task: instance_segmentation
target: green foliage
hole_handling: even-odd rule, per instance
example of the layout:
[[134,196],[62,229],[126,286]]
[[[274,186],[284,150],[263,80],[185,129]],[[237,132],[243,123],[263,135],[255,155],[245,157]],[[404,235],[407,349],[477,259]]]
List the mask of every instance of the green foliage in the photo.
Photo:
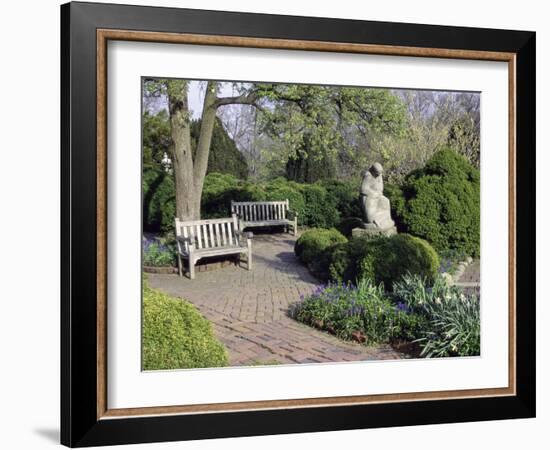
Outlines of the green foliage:
[[403,192],[399,186],[395,184],[389,183],[384,183],[384,195],[390,200],[391,215],[396,225],[398,231],[405,231],[405,227],[402,222],[402,219],[405,207],[405,198]]
[[336,334],[338,337],[349,340],[354,333],[365,338],[367,344],[386,343],[398,338],[402,338],[404,327],[408,326],[410,320],[405,313],[397,308],[388,297],[381,286],[376,286],[367,280],[363,280],[356,287],[349,284],[334,284],[317,288],[312,294],[293,306],[291,313],[296,320]]
[[[213,131],[208,162],[207,173],[211,173],[215,172],[233,175],[235,177],[241,179],[246,179],[248,175],[248,165],[244,156],[238,149],[235,143],[227,133],[220,119],[216,118]],[[193,151],[195,153],[200,132],[201,120],[195,120],[191,122],[191,139]]]
[[352,230],[355,228],[359,228],[363,226],[363,220],[358,217],[348,217],[341,220],[336,228],[345,236],[349,239],[352,237]]
[[[377,132],[383,132],[394,135],[403,133],[406,117],[406,109],[400,98],[387,89],[374,89],[351,87],[287,84],[260,84],[256,86],[258,95],[267,100],[274,108],[266,109],[260,116],[263,131],[279,144],[279,158],[286,163],[286,177],[299,182],[314,182],[329,177],[334,177],[342,159],[354,159],[364,154],[365,142],[364,137]],[[348,134],[354,134],[353,139]]]
[[325,228],[331,228],[337,225],[339,221],[339,214],[333,199],[329,194],[326,189],[319,185],[315,184],[311,185],[305,183],[302,188],[306,206],[304,213],[303,223],[313,226]]
[[455,250],[474,256],[479,256],[480,224],[480,177],[479,170],[472,166],[466,159],[449,148],[438,152],[429,160],[425,168],[412,173],[407,177],[403,190],[406,203],[398,216],[407,232],[426,239],[439,251]]
[[430,280],[434,279],[439,266],[439,257],[433,248],[425,241],[419,238],[405,234],[399,234],[389,237],[383,237],[372,239],[361,237],[352,239],[344,246],[334,248],[329,260],[328,272],[334,281],[354,282],[360,280],[367,279],[377,284],[382,283],[387,289],[391,288],[393,283],[408,273],[417,274]]
[[146,266],[160,267],[167,266],[175,266],[176,260],[176,252],[175,243],[161,242],[157,240],[152,240],[144,238],[142,242],[143,254],[143,265]]
[[144,370],[150,370],[217,367],[227,366],[228,360],[226,351],[222,343],[214,337],[210,324],[193,305],[184,300],[170,297],[157,290],[150,289],[144,281],[143,289],[142,356],[142,366]]
[[394,294],[407,308],[409,313],[424,317],[425,325],[416,332],[416,340],[422,348],[421,356],[430,357],[459,356],[478,356],[480,352],[480,304],[478,296],[474,294],[467,295],[459,288],[455,286],[450,286],[439,276],[432,285],[426,282],[426,280],[418,276],[405,276],[394,285]]
[[305,264],[310,264],[319,258],[325,250],[334,245],[347,242],[347,240],[340,232],[335,229],[325,229],[316,228],[305,231],[296,242],[294,250],[297,257]]
[[146,111],[143,115],[142,133],[143,153],[143,163],[144,167],[155,167],[160,168],[161,162],[165,153],[170,154],[170,146],[171,142],[169,117],[165,110],[161,110],[160,112],[154,115]]
[[161,168],[157,166],[153,166],[148,168],[144,167],[142,180],[143,224],[143,230],[150,232],[165,232],[173,230],[175,213],[175,192],[174,181],[172,175],[166,172]]
[[306,201],[300,185],[294,182],[290,182],[283,178],[277,178],[267,183],[262,185],[265,192],[263,199],[271,201],[278,201],[289,200],[289,206],[291,210],[298,213],[298,218],[299,224],[304,224],[306,215]]
[[289,206],[291,210],[298,213],[298,220],[300,225],[329,228],[338,224],[340,215],[335,203],[327,190],[321,185],[316,184],[312,185],[300,184],[280,177],[265,183],[252,183],[238,179],[231,175],[216,173],[210,173],[205,178],[202,199],[202,218],[227,217],[230,213],[230,206],[231,200],[238,201],[268,201],[289,200]]
[[385,293],[381,285],[376,286],[369,280],[361,280],[356,287],[349,283],[320,286],[311,294],[292,306],[291,314],[296,320],[326,331],[348,340],[354,338],[367,344],[400,342],[404,341],[416,343],[421,347],[420,357],[475,356],[480,355],[480,325],[479,302],[477,295],[465,295],[459,287],[449,287],[440,276],[430,283],[418,275],[405,275],[395,283],[392,295]]
[[345,218],[352,217],[361,217],[361,207],[358,193],[359,187],[359,183],[351,181],[341,181],[333,179],[327,179],[318,183],[326,189],[329,198],[331,198],[335,205],[341,217]]

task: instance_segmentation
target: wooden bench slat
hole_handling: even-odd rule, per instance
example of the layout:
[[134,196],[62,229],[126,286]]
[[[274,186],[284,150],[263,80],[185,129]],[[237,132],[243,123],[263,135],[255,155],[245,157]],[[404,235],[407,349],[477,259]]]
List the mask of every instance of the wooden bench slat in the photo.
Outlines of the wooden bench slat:
[[240,227],[268,226],[273,225],[283,225],[292,227],[295,236],[297,232],[297,216],[295,215],[292,220],[288,218],[289,208],[289,199],[282,201],[277,201],[239,202],[231,201],[231,209],[233,213],[238,215]]

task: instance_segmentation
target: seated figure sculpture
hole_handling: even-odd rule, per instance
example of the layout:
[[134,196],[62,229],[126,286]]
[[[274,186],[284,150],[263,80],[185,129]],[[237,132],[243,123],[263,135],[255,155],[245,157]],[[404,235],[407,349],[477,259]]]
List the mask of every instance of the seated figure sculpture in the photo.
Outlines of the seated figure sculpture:
[[375,230],[382,232],[394,232],[395,228],[395,224],[391,217],[390,202],[388,198],[383,195],[383,166],[379,163],[374,163],[365,173],[362,182],[360,192],[360,197],[363,214],[364,228]]

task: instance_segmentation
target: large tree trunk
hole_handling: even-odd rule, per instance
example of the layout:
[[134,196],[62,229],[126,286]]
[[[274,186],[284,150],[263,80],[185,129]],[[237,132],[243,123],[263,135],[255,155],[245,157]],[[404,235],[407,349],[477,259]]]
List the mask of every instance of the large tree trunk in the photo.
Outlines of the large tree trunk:
[[216,102],[217,98],[217,83],[210,81],[207,84],[201,120],[200,132],[195,156],[194,167],[194,191],[196,206],[200,216],[200,207],[204,180],[207,171],[210,148],[216,117],[217,106]]
[[190,125],[190,114],[188,106],[188,85],[186,81],[180,80],[166,80],[169,108],[171,128],[171,135],[173,143],[172,159],[176,193],[176,215],[182,220],[195,220],[200,219],[202,190],[207,169],[211,142],[216,118],[217,108],[222,105],[239,103],[244,104],[252,104],[256,98],[254,94],[245,94],[235,97],[217,98],[218,83],[211,81],[207,83],[201,122],[200,132],[194,159],[192,155]]
[[168,93],[171,131],[171,135],[173,143],[172,150],[172,158],[176,195],[176,215],[181,220],[191,220],[200,218],[200,205],[197,209],[193,170],[193,163],[190,134],[190,116],[188,108],[187,88],[187,84],[177,80],[168,80]]

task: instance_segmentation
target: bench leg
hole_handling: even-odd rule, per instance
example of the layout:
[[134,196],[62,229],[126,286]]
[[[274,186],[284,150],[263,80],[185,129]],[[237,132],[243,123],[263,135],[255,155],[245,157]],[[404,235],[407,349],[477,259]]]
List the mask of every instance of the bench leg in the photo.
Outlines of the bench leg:
[[252,243],[250,239],[248,239],[247,245],[248,249],[247,262],[247,270],[252,270]]
[[195,261],[190,257],[188,261],[189,261],[189,273],[190,279],[195,279]]
[[297,218],[294,219],[293,234],[295,236],[297,236]]
[[177,254],[178,269],[178,273],[180,277],[183,275],[182,264],[182,259],[180,253]]

